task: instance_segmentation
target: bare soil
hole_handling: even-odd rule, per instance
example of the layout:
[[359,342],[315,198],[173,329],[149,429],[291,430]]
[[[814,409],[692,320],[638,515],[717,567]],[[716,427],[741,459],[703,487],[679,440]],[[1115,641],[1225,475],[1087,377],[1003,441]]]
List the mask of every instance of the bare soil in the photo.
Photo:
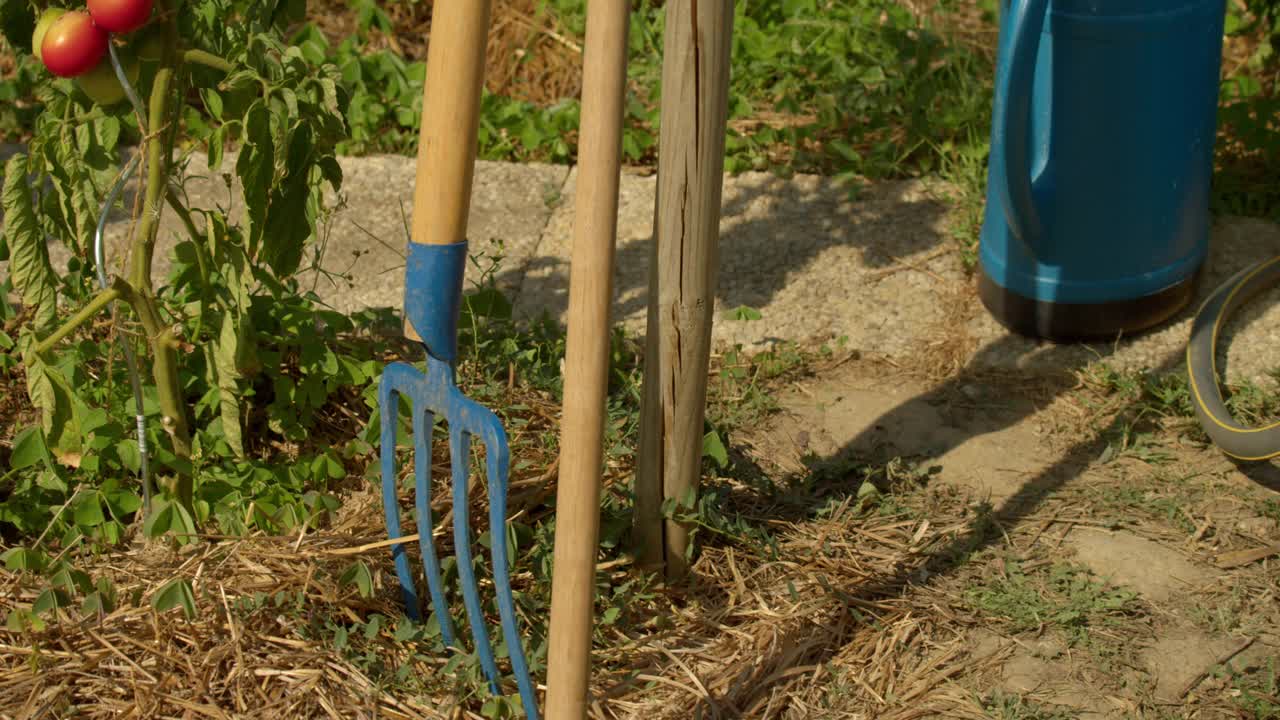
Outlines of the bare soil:
[[[783,400],[783,412],[747,441],[752,455],[780,477],[825,466],[905,463],[928,475],[927,489],[906,490],[897,501],[909,507],[930,495],[958,493],[960,507],[990,513],[991,532],[978,536],[972,531],[937,549],[898,598],[931,616],[919,625],[925,645],[943,646],[959,637],[962,650],[935,668],[932,689],[911,699],[821,685],[827,709],[746,714],[750,717],[963,717],[1234,718],[1277,717],[1273,683],[1271,701],[1243,704],[1248,678],[1266,678],[1268,664],[1280,658],[1280,555],[1229,568],[1237,550],[1280,543],[1275,507],[1280,495],[1273,465],[1239,468],[1180,432],[1161,432],[1108,456],[1124,418],[1123,407],[1102,418],[1089,412],[1106,401],[1066,376],[980,377],[962,373],[938,382],[870,360],[847,362],[835,372],[796,384]],[[1074,581],[1130,596],[1117,616],[1101,613],[1082,625],[1049,614],[1033,627],[1016,627],[1002,608],[1015,615],[1021,605],[1054,610],[1053,592],[1019,595],[1020,582],[1043,591],[1038,578],[1055,566],[1079,569]],[[821,672],[848,677],[875,675],[879,668],[855,662],[839,667],[847,649],[831,649]],[[899,629],[889,626],[856,641],[880,646],[894,641]],[[925,516],[943,523],[944,513]]]

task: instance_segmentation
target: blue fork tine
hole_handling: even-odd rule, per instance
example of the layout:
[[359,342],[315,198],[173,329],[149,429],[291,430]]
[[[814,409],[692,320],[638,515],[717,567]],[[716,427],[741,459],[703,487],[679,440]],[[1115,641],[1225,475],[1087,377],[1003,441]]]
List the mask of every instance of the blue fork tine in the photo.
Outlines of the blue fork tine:
[[[499,673],[489,636],[473,562],[469,513],[470,439],[479,437],[485,448],[493,577],[502,630],[526,715],[533,720],[539,719],[535,693],[519,635],[508,566],[506,519],[509,482],[509,446],[503,426],[496,414],[465,396],[456,385],[454,361],[457,353],[456,332],[467,243],[444,246],[411,245],[406,276],[406,316],[423,339],[428,356],[425,374],[405,363],[393,363],[385,369],[380,389],[383,502],[390,537],[402,537],[397,493],[395,447],[399,396],[412,400],[415,464],[415,503],[421,552],[432,604],[446,645],[457,648],[434,539],[430,497],[431,436],[434,416],[442,416],[449,430],[455,552],[458,560],[459,583],[476,652],[493,694],[500,694]],[[394,544],[391,549],[409,616],[420,619],[414,575],[402,544]]]
[[[466,507],[469,482],[469,463],[458,459],[469,457],[470,437],[479,435],[486,449],[486,472],[489,488],[490,547],[496,595],[504,638],[522,698],[535,697],[516,623],[514,602],[508,567],[506,520],[506,504],[509,476],[509,447],[504,429],[494,413],[454,390],[455,395],[451,408],[456,410],[456,424],[451,424],[450,433],[455,508]],[[491,680],[498,675],[480,605],[478,587],[473,572],[468,515],[455,510],[454,519],[460,577],[469,619],[482,664]],[[529,710],[530,717],[537,717],[536,708]]]
[[[441,569],[434,543],[430,496],[431,438],[434,415],[429,409],[427,394],[416,389],[425,385],[422,374],[410,365],[396,363],[386,367],[380,389],[382,464],[384,512],[390,537],[401,537],[401,532],[396,483],[395,441],[399,394],[408,395],[413,402],[415,501],[420,548],[432,602],[446,647],[457,647],[453,626],[444,593]],[[421,621],[420,605],[411,567],[402,545],[394,544],[392,552],[408,615],[415,621]]]

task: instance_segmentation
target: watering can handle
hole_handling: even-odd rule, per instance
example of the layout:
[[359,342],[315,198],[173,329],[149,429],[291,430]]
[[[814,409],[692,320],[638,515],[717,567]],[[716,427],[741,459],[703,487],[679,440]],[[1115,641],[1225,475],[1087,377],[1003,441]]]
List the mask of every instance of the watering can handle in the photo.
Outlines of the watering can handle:
[[1032,90],[1041,35],[1049,0],[1010,0],[1012,16],[1009,28],[1011,32],[1009,62],[996,90],[996,105],[994,114],[997,147],[1002,148],[1002,158],[993,158],[1002,172],[995,173],[995,190],[1004,209],[1005,217],[1012,234],[1032,249],[1041,232],[1039,215],[1033,198],[1029,151]]

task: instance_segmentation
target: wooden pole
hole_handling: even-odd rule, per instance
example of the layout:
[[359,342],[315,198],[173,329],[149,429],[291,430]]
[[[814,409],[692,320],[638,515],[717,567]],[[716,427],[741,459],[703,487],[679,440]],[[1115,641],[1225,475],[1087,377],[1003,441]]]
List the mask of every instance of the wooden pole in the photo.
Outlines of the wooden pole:
[[[424,104],[417,159],[411,242],[432,245],[447,245],[465,241],[477,149],[480,105],[483,89],[488,30],[491,13],[491,0],[445,0],[434,3],[424,91]],[[410,339],[421,340],[406,316],[403,329]]]
[[641,565],[664,564],[668,579],[676,580],[686,575],[689,528],[685,524],[661,520],[661,502],[673,499],[680,504],[696,496],[700,478],[707,377],[715,299],[733,17],[733,0],[668,0],[664,46],[657,200],[655,224],[655,262],[651,267],[649,322],[647,330],[645,380],[636,486],[636,537]]
[[552,720],[583,720],[587,715],[596,563],[599,527],[610,330],[628,44],[629,0],[591,0],[588,6],[573,250],[571,262],[565,373],[548,661],[547,719]]

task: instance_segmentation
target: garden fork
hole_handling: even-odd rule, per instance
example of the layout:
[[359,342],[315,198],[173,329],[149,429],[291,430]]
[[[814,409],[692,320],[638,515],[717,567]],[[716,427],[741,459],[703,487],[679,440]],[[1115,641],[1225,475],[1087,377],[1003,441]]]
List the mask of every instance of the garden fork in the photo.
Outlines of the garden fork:
[[[412,231],[405,276],[405,333],[424,344],[428,356],[425,374],[408,364],[394,363],[385,368],[379,391],[383,503],[389,537],[401,539],[395,447],[399,400],[405,396],[412,401],[416,521],[422,558],[431,601],[446,646],[457,647],[434,541],[430,499],[431,437],[436,413],[442,415],[448,428],[452,485],[454,540],[460,586],[477,655],[494,695],[500,694],[499,674],[489,639],[472,561],[468,506],[470,440],[478,437],[485,448],[494,585],[503,634],[526,716],[538,719],[537,703],[518,631],[508,568],[506,521],[509,451],[505,430],[495,414],[463,395],[455,383],[456,337],[467,254],[466,227],[475,162],[479,112],[491,0],[436,0],[434,5],[415,188]],[[390,546],[409,617],[420,620],[418,591],[403,543]]]

